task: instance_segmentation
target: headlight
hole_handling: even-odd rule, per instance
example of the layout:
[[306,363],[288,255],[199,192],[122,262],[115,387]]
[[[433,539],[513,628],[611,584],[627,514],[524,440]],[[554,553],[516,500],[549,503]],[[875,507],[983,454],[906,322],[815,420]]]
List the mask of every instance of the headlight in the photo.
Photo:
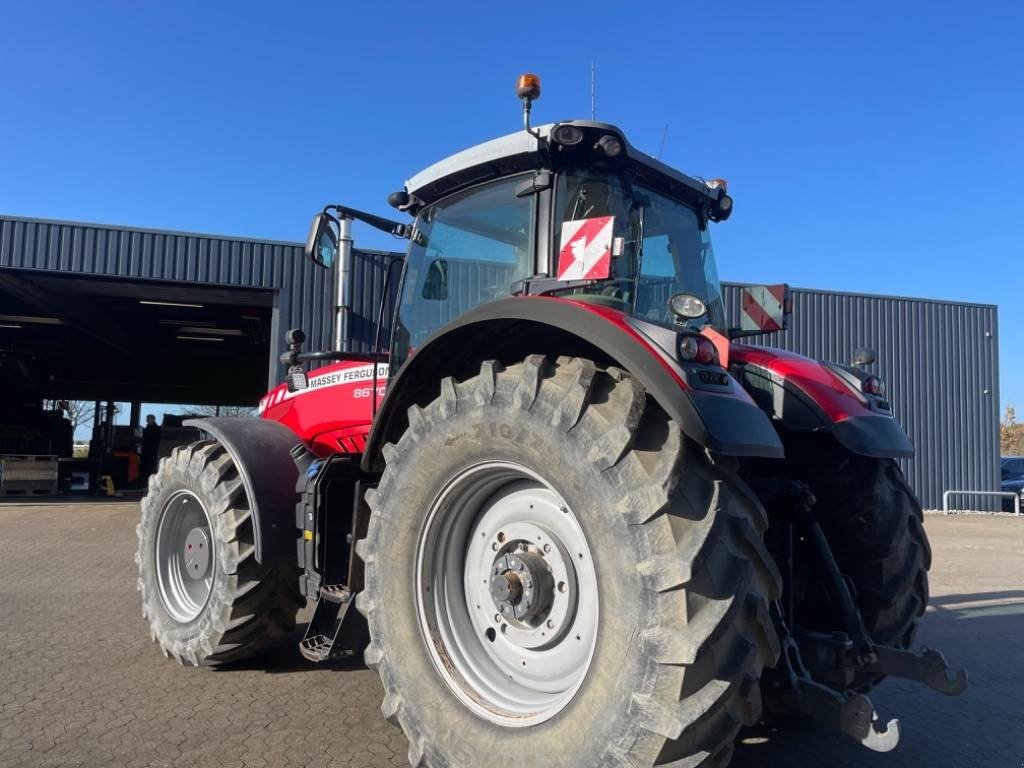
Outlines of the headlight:
[[559,125],[554,128],[551,133],[552,140],[556,143],[565,146],[573,146],[581,142],[584,135],[581,129],[572,125]]
[[680,358],[687,361],[692,360],[697,356],[698,350],[698,343],[696,338],[692,336],[684,336],[679,343],[679,352]]
[[885,387],[884,382],[876,376],[871,375],[862,380],[861,387],[863,392],[881,397],[885,395]]
[[705,304],[702,300],[695,296],[690,294],[680,293],[671,297],[669,301],[669,307],[674,314],[685,319],[694,319],[702,317],[708,312]]
[[606,134],[597,141],[595,148],[601,150],[607,157],[616,157],[622,152],[622,143],[618,138],[610,134]]
[[679,357],[685,361],[693,361],[705,365],[719,362],[716,346],[707,338],[687,335],[680,338],[678,345]]

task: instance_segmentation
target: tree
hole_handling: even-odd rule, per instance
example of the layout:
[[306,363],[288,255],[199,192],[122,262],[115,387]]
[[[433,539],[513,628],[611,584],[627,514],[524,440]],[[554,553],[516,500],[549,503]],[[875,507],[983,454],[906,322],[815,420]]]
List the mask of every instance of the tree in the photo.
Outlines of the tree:
[[187,413],[203,417],[236,417],[251,418],[257,415],[255,407],[249,406],[225,406],[203,405],[191,405],[182,407]]
[[1007,405],[1000,427],[1000,447],[1001,455],[1024,455],[1024,424],[1018,423],[1016,417],[1015,408],[1011,405]]
[[81,426],[90,424],[93,420],[95,415],[95,405],[94,401],[78,401],[70,400],[66,401],[67,405],[66,414],[72,425],[73,431],[76,431]]

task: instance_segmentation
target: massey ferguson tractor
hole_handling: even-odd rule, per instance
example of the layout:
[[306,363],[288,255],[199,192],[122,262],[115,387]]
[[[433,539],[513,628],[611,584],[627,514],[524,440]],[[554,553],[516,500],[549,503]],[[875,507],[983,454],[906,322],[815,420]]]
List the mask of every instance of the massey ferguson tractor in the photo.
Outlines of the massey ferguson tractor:
[[928,599],[929,548],[918,503],[895,462],[914,450],[892,413],[880,381],[859,367],[820,362],[780,350],[741,343],[742,337],[784,327],[790,302],[785,286],[746,288],[739,327],[727,323],[709,231],[733,210],[725,182],[692,178],[635,149],[614,125],[579,120],[532,127],[529,115],[540,81],[530,74],[517,81],[525,129],[454,154],[414,176],[388,202],[409,219],[402,223],[331,204],[313,218],[306,255],[349,280],[354,219],[408,240],[408,253],[393,272],[390,337],[375,353],[305,350],[302,330],[288,333],[287,379],[260,400],[260,418],[192,421],[206,437],[163,460],[142,504],[137,558],[144,616],[165,655],[192,666],[251,658],[294,632],[299,608],[316,601],[300,652],[314,663],[360,652],[384,683],[383,714],[405,731],[411,766],[470,768],[514,760],[517,765],[568,768],[727,765],[738,730],[772,715],[811,717],[881,752],[896,746],[898,722],[880,720],[866,694],[886,676],[917,680],[945,694],[959,694],[967,683],[935,650],[911,647]]

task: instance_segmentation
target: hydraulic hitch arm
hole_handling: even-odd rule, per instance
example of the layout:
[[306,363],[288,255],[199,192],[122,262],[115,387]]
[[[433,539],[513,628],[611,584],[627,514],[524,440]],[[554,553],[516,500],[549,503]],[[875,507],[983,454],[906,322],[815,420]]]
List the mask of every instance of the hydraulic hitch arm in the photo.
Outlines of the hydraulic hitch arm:
[[951,671],[941,651],[924,647],[919,652],[907,651],[885,646],[876,645],[874,649],[877,659],[876,663],[866,667],[877,674],[918,681],[941,693],[948,695],[960,695],[968,686],[968,677],[966,671],[962,669]]
[[[873,751],[887,752],[899,742],[900,732],[898,720],[881,721],[868,696],[850,690],[859,675],[873,677],[891,676],[918,681],[947,695],[961,694],[967,685],[967,674],[962,670],[951,671],[940,651],[924,648],[916,652],[876,644],[867,630],[850,587],[836,561],[824,532],[814,513],[815,497],[804,483],[769,478],[752,484],[771,509],[776,523],[788,524],[802,531],[806,538],[842,630],[827,633],[808,630],[796,623],[791,631],[782,601],[772,602],[771,613],[784,652],[779,665],[769,673],[766,701],[769,708],[800,712],[855,739]],[[792,535],[789,531],[783,570],[788,590],[792,588]]]

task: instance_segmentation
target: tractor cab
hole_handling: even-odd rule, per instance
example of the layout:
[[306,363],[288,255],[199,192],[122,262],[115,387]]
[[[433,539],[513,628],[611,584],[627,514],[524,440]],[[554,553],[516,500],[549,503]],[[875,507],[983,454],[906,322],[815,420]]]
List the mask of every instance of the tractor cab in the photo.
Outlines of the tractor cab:
[[400,224],[339,206],[330,206],[314,218],[307,244],[307,255],[325,265],[344,262],[351,242],[347,226],[352,218],[410,239],[394,320],[390,361],[394,372],[439,329],[476,307],[505,297],[558,296],[605,307],[671,329],[712,327],[726,332],[726,320],[709,224],[729,218],[733,204],[724,180],[705,181],[682,174],[632,146],[618,127],[604,123],[578,120],[530,127],[529,109],[540,90],[527,85],[517,89],[524,105],[524,129],[455,154],[419,172],[388,200],[394,208],[413,217],[412,224]]
[[[726,322],[708,222],[724,219],[732,207],[723,184],[713,187],[677,173],[630,146],[619,128],[601,123],[574,121],[538,127],[535,131],[506,136],[458,154],[419,173],[391,200],[414,215],[406,275],[398,305],[394,357],[398,364],[442,326],[480,304],[508,296],[555,295],[606,306],[668,327],[713,325],[722,328]],[[686,295],[686,315],[674,312],[671,298]]]

